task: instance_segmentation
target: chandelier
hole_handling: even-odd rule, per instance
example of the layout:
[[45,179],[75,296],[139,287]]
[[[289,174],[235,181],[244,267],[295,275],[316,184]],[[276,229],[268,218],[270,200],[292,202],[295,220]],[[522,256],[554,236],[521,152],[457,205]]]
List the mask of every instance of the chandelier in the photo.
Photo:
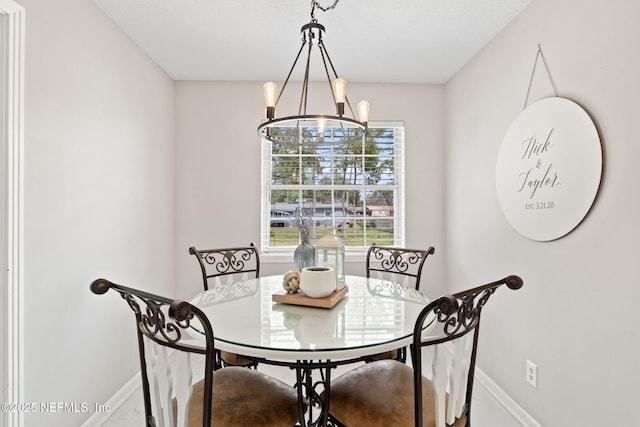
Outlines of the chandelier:
[[[339,77],[326,49],[323,39],[325,27],[319,23],[315,17],[316,7],[324,12],[337,6],[338,0],[328,7],[323,7],[315,0],[311,1],[311,21],[301,27],[302,43],[279,94],[276,85],[272,82],[265,83],[263,91],[266,108],[266,118],[257,128],[259,136],[274,143],[285,144],[319,143],[328,140],[334,143],[361,142],[366,133],[369,110],[369,102],[363,101],[357,104],[358,116],[357,120],[346,94],[346,82]],[[307,103],[309,96],[309,83],[311,59],[315,46],[322,60],[323,73],[326,77],[336,111],[335,115],[307,114]],[[297,114],[280,117],[276,117],[276,108],[305,50],[306,58]],[[345,105],[350,115],[345,113]]]

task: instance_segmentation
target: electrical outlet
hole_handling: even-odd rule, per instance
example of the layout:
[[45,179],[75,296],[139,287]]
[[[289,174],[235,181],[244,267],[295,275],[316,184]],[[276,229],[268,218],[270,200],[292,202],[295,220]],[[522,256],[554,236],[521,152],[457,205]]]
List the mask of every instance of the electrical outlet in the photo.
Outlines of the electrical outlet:
[[528,360],[527,359],[526,366],[526,380],[533,388],[537,388],[537,381],[538,377],[537,366],[532,362]]

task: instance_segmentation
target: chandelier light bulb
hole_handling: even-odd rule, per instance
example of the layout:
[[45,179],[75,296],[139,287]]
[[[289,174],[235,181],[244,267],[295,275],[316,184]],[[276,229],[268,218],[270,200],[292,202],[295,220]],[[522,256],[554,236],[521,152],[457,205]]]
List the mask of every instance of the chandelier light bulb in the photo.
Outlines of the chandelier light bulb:
[[326,125],[326,119],[322,118],[321,118],[319,119],[318,120],[318,136],[322,138],[324,137],[324,129]]
[[344,105],[346,98],[346,81],[340,78],[336,78],[332,83],[333,92],[335,99],[337,111],[337,115],[344,115]]
[[346,88],[347,84],[345,80],[340,78],[336,78],[332,83],[335,96],[335,99],[337,103],[344,103],[346,98]]
[[268,82],[264,84],[263,89],[264,100],[267,112],[267,119],[273,119],[275,116],[275,107],[277,96],[277,86],[272,82]]
[[359,119],[361,122],[366,123],[368,122],[370,109],[370,103],[365,100],[363,100],[358,103],[357,107]]

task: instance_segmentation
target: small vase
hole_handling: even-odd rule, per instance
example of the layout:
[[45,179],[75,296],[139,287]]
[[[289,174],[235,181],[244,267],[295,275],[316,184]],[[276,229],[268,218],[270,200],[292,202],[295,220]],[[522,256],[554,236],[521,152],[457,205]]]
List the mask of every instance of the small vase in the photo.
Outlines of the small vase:
[[301,272],[303,268],[313,266],[315,261],[315,247],[308,242],[302,242],[294,251],[294,262],[297,270]]

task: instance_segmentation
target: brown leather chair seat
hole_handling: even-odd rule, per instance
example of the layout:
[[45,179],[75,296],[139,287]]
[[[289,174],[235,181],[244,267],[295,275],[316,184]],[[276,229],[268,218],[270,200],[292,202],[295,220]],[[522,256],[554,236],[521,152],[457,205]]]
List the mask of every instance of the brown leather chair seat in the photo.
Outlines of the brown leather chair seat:
[[[228,367],[214,372],[213,379],[212,414],[211,426],[221,427],[256,426],[276,427],[287,426],[293,426],[299,419],[297,400],[297,393],[294,388],[278,380],[256,371],[238,367]],[[188,427],[202,427],[204,381],[199,381],[194,387],[188,410]]]
[[256,362],[248,358],[238,354],[221,350],[220,353],[220,357],[226,366],[238,366],[247,367],[256,365]]
[[[331,383],[330,413],[343,424],[350,427],[399,426],[414,426],[414,416],[413,368],[395,360],[381,360],[357,368],[338,378]],[[435,391],[431,382],[423,376],[422,387],[423,427],[435,427]],[[464,416],[453,425],[461,427],[467,422]]]
[[376,354],[367,358],[366,361],[369,362],[391,359],[389,360],[399,360],[400,355],[400,351],[399,349],[395,349],[393,350],[392,350],[381,353]]

